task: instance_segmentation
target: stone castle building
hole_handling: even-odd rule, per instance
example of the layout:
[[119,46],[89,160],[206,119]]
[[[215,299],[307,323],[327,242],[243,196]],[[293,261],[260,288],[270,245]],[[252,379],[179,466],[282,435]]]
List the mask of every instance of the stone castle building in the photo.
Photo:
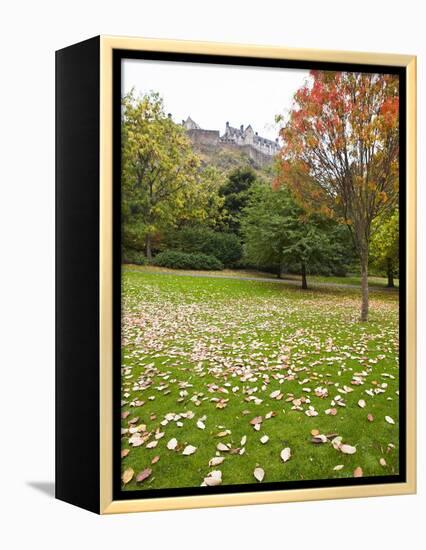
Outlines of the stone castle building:
[[221,136],[219,130],[209,130],[203,129],[189,117],[185,121],[182,119],[182,125],[186,130],[192,142],[196,145],[201,145],[216,147],[220,146],[230,148],[241,148],[253,160],[261,166],[269,164],[280,149],[278,138],[274,141],[260,136],[255,132],[250,124],[245,129],[243,125],[238,128],[231,127],[228,121],[226,124],[225,131]]

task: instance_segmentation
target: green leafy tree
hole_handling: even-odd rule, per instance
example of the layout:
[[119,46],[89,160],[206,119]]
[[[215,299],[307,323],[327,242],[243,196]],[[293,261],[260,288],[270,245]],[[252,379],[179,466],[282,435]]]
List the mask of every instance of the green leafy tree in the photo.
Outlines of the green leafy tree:
[[194,152],[184,129],[165,114],[162,100],[157,93],[152,92],[136,99],[133,93],[126,95],[122,102],[122,196],[123,245],[135,249],[144,248],[147,258],[151,260],[153,238],[162,231],[183,221],[194,219],[204,219],[208,216],[207,208],[219,208],[221,200],[217,192],[223,181],[218,171],[210,168],[203,169],[199,158]]
[[377,219],[373,225],[373,231],[371,243],[371,260],[373,265],[381,271],[386,273],[388,280],[387,287],[394,288],[394,276],[399,268],[399,211],[396,209],[390,216],[384,219]]
[[248,262],[259,267],[270,266],[276,266],[279,278],[284,270],[296,270],[300,273],[302,280],[302,288],[307,289],[307,273],[314,271],[325,262],[333,262],[339,252],[336,241],[333,237],[332,222],[318,215],[307,215],[300,206],[296,204],[288,190],[284,186],[275,191],[265,185],[258,185],[253,190],[249,203],[244,212],[241,222],[242,232],[244,241],[245,257]]
[[249,167],[238,167],[229,173],[226,183],[220,188],[220,193],[224,200],[223,206],[224,220],[224,227],[231,232],[239,233],[240,229],[240,219],[241,213],[248,201],[250,190],[257,178],[253,169]]

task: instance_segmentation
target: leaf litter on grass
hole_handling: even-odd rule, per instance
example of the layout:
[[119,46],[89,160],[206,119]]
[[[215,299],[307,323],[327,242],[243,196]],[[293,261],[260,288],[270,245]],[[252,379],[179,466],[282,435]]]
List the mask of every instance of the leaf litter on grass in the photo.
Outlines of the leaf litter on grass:
[[[297,289],[276,288],[267,283],[153,276],[145,274],[124,273],[122,333],[123,354],[122,377],[122,430],[123,452],[124,465],[140,473],[151,463],[153,448],[164,457],[152,465],[156,473],[139,486],[133,477],[123,486],[127,490],[154,487],[197,486],[206,464],[221,464],[227,484],[252,482],[257,463],[267,464],[268,481],[346,477],[359,466],[368,475],[380,475],[382,449],[387,449],[387,466],[392,473],[398,472],[398,430],[391,431],[398,415],[398,344],[397,301],[379,293],[371,301],[371,322],[363,326],[357,321],[359,298],[356,292],[330,291],[300,293]],[[296,455],[284,465],[281,452],[291,447]],[[336,449],[347,462],[340,468],[335,467]],[[372,422],[374,415],[385,419],[384,423]],[[332,440],[339,437],[339,447],[333,449]],[[205,485],[219,483],[216,478]],[[367,423],[364,408],[368,407]],[[224,463],[222,454],[229,457]]]

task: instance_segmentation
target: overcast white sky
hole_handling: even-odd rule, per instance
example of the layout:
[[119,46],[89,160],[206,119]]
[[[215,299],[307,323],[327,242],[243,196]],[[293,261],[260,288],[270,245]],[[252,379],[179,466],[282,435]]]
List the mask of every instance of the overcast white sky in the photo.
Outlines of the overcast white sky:
[[274,122],[275,115],[283,113],[291,107],[293,95],[308,77],[308,71],[304,70],[217,65],[175,62],[135,60],[123,60],[123,73],[122,92],[126,93],[134,87],[137,94],[143,94],[151,90],[158,91],[164,100],[166,113],[171,113],[174,121],[179,122],[189,116],[204,129],[219,130],[223,133],[226,121],[235,127],[251,125],[261,136],[273,139],[277,136],[277,129]]

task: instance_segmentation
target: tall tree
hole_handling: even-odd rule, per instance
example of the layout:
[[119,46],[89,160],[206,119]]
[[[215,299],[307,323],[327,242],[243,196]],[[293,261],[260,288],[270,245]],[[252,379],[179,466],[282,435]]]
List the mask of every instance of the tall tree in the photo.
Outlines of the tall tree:
[[245,260],[259,267],[275,267],[279,278],[284,269],[298,272],[301,276],[302,288],[307,290],[307,273],[315,270],[322,264],[338,262],[339,246],[340,239],[336,239],[335,223],[317,214],[307,214],[295,202],[288,191],[284,186],[274,192],[268,185],[257,185],[252,191],[249,203],[245,209],[241,221],[241,227],[244,243]]
[[252,168],[248,167],[237,167],[228,174],[227,180],[221,188],[220,193],[224,200],[223,206],[224,216],[224,224],[225,228],[232,232],[239,233],[240,227],[240,217],[243,209],[247,203],[249,196],[250,189],[256,180],[256,174]]
[[374,230],[371,242],[371,260],[374,266],[382,271],[384,271],[388,279],[387,286],[392,289],[395,286],[394,281],[394,276],[399,267],[399,212],[397,209],[385,218],[378,218],[374,223]]
[[147,258],[152,258],[152,240],[154,235],[160,231],[177,224],[178,220],[201,219],[206,217],[205,206],[213,201],[214,196],[218,197],[218,189],[222,182],[217,171],[213,169],[202,169],[200,159],[194,152],[184,129],[165,114],[162,100],[157,93],[150,93],[138,99],[131,93],[123,98],[122,108],[122,211],[124,240],[134,247],[143,238]]
[[368,257],[374,219],[396,204],[398,193],[398,154],[399,150],[398,93],[398,78],[392,75],[348,72],[311,71],[311,80],[295,94],[293,107],[288,120],[280,132],[284,143],[280,157],[280,173],[275,184],[279,186],[284,182],[291,187],[295,197],[308,209],[325,213],[346,224],[350,229],[360,264],[362,287],[361,320],[366,321],[368,317]]

